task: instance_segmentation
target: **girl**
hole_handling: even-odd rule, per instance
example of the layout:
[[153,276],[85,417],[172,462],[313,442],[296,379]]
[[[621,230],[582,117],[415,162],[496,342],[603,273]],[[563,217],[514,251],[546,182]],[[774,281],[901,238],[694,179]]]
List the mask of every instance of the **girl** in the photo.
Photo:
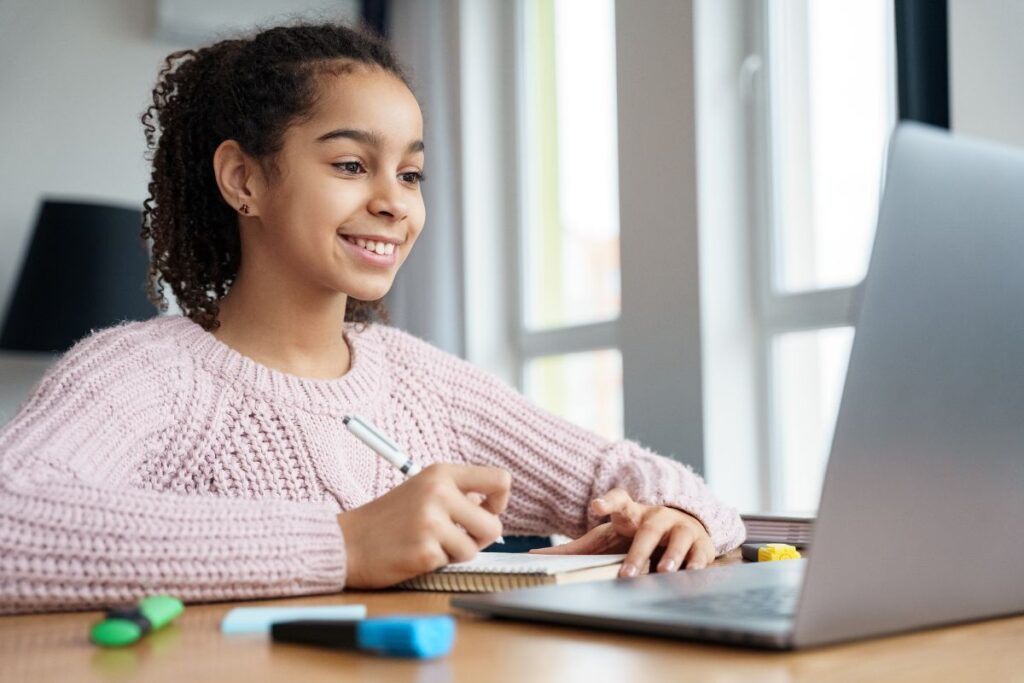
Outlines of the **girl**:
[[[378,39],[338,25],[298,25],[169,55],[142,120],[153,162],[142,235],[153,242],[149,292],[163,309],[162,285],[169,285],[185,316],[165,316],[99,331],[75,345],[49,373],[0,436],[0,612],[96,607],[159,592],[194,601],[280,596],[386,586],[471,556],[503,534],[564,534],[580,538],[551,552],[627,552],[623,576],[637,575],[660,548],[657,572],[702,567],[741,542],[745,532],[736,512],[716,501],[695,473],[630,441],[610,442],[540,410],[498,379],[385,324],[379,301],[386,293],[424,226],[422,115],[395,57]],[[348,433],[341,418],[353,413],[365,416],[402,444],[426,469],[408,480]]]

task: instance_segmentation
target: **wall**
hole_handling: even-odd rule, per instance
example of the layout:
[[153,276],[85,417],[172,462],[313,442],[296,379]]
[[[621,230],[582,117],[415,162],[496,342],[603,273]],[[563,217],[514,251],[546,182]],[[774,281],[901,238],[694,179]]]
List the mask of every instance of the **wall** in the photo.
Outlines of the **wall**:
[[404,264],[386,298],[392,324],[428,341],[441,349],[461,356],[465,355],[464,283],[461,149],[458,6],[456,0],[390,0],[390,38],[397,57],[406,68],[423,112],[427,181],[422,188],[426,209],[426,223],[414,249]]
[[[359,0],[220,0],[204,3],[200,0],[4,0],[0,5],[0,151],[0,316],[6,311],[28,241],[40,198],[49,195],[106,201],[138,206],[146,198],[149,168],[144,156],[145,142],[140,116],[149,103],[150,93],[166,55],[185,46],[183,42],[171,42],[159,36],[174,35],[198,45],[224,33],[293,18],[320,19],[357,16]],[[164,19],[158,23],[158,8]]]
[[140,205],[146,195],[147,172],[143,131],[139,120],[163,57],[178,46],[156,41],[153,37],[153,3],[127,0],[57,1],[38,3],[17,1],[0,3],[0,89],[4,103],[0,110],[0,260],[0,310],[6,311],[41,196],[49,194]]
[[1021,72],[1024,62],[1024,2],[1017,0],[949,0],[949,18],[951,113],[952,126],[955,131],[987,138],[1024,147],[1024,77]]

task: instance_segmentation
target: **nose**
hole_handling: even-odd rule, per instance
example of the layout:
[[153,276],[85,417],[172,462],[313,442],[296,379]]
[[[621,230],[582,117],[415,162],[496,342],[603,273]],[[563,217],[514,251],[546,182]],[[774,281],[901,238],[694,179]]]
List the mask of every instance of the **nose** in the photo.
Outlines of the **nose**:
[[381,178],[374,186],[373,195],[370,200],[367,208],[373,215],[396,222],[405,218],[408,212],[408,207],[401,195],[401,189],[397,179]]

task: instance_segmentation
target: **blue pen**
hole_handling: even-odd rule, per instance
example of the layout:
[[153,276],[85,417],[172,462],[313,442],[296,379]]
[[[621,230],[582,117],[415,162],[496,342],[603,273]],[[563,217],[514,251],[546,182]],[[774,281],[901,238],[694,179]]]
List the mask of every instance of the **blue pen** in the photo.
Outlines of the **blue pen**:
[[455,635],[455,623],[452,617],[445,615],[411,616],[394,616],[357,620],[304,620],[275,623],[270,627],[273,641],[311,645],[335,649],[371,651],[385,656],[419,658],[432,658],[447,654],[451,649]]

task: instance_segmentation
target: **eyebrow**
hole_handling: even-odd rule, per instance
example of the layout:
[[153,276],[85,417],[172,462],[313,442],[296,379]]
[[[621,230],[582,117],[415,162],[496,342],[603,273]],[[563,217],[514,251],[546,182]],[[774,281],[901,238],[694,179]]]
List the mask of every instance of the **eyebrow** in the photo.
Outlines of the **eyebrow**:
[[[319,143],[341,138],[349,139],[378,148],[383,147],[383,137],[379,132],[354,129],[336,129],[320,136],[315,140]],[[419,152],[424,150],[424,144],[422,140],[416,140],[409,144],[405,153],[412,153]]]

